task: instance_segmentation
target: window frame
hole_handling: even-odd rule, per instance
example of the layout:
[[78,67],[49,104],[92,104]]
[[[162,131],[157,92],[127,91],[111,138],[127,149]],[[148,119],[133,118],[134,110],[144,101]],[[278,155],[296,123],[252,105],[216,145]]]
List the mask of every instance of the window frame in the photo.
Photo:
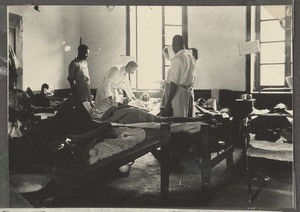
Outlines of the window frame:
[[[261,66],[266,65],[275,65],[280,64],[284,65],[284,69],[285,77],[293,75],[292,74],[292,58],[291,54],[292,48],[292,31],[290,30],[286,30],[282,29],[285,31],[285,39],[283,40],[267,41],[261,41],[261,24],[262,22],[278,20],[276,19],[267,19],[261,20],[261,9],[262,5],[260,5],[255,7],[255,39],[259,41],[260,44],[269,43],[273,43],[284,42],[285,44],[285,48],[284,52],[285,56],[284,63],[279,62],[263,63],[261,61],[261,52],[257,52],[256,55],[255,63],[254,68],[254,84],[253,91],[259,91],[270,88],[280,89],[280,88],[284,89],[289,87],[288,86],[286,81],[284,78],[284,85],[261,85]],[[291,26],[292,18],[292,17],[285,15],[285,17],[286,25]],[[284,10],[287,10],[290,5],[286,5]]]
[[[165,40],[165,35],[166,27],[176,27],[180,26],[182,31],[182,35],[185,42],[185,47],[188,48],[188,39],[187,30],[188,26],[187,21],[188,21],[187,14],[187,6],[180,6],[182,11],[181,16],[182,16],[181,20],[181,24],[169,24],[165,23],[165,7],[167,6],[161,6],[162,12],[162,20],[161,18],[162,24],[162,35],[161,33],[162,39],[162,46],[161,50],[162,50],[167,46]],[[138,59],[138,50],[137,43],[138,35],[135,35],[136,39],[135,49],[131,49],[130,39],[131,27],[130,12],[130,6],[127,6],[126,13],[126,17],[127,21],[126,26],[127,35],[126,42],[126,55],[130,57],[131,54],[136,55],[136,59]],[[170,65],[166,63],[164,56],[161,54],[162,61],[161,76],[161,80],[162,80],[166,79],[167,75],[167,71]],[[136,82],[135,81],[136,88],[134,89],[141,89],[143,88],[139,88],[138,75],[137,71],[135,76]],[[137,18],[138,9],[137,7],[139,6],[134,6],[135,12],[135,18]],[[135,34],[136,32],[137,34],[137,24],[135,24],[136,30]]]
[[[162,6],[162,49],[163,49],[167,46],[165,42],[165,32],[166,27],[179,27],[179,25],[182,29],[182,30],[181,34],[183,38],[185,43],[185,47],[188,48],[188,35],[187,33],[188,29],[187,6],[181,6],[181,12],[182,20],[180,25],[174,24],[166,24],[165,17],[165,6]],[[165,58],[164,58],[162,54],[162,78],[163,80],[166,79],[167,75],[167,71],[170,66],[171,65],[166,64]]]

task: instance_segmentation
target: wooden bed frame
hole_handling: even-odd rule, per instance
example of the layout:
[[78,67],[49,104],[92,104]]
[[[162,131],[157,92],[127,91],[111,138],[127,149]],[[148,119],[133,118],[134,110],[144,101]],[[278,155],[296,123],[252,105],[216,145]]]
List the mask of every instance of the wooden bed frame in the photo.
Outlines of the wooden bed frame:
[[200,168],[201,172],[202,181],[201,184],[202,188],[207,188],[211,186],[211,170],[217,165],[225,159],[226,159],[227,170],[230,172],[233,164],[233,155],[234,149],[233,145],[226,143],[223,150],[217,153],[216,157],[212,157],[211,151],[212,139],[213,130],[214,130],[212,126],[207,124],[203,124],[201,127],[201,135],[198,139],[197,143],[199,144],[199,157],[197,161],[197,166]]
[[[159,129],[145,129],[147,135],[145,141],[128,150],[125,150],[110,157],[105,158],[94,164],[84,166],[70,172],[70,174],[61,176],[55,176],[46,187],[36,192],[33,205],[37,207],[47,205],[52,202],[54,198],[59,198],[64,196],[85,183],[97,178],[107,178],[114,171],[120,167],[150,152],[151,152],[158,161],[161,169],[161,202],[165,204],[168,200],[169,194],[170,157],[170,145],[172,145],[172,141],[170,139],[170,124],[162,123]],[[211,156],[212,126],[208,124],[202,124],[201,129],[200,136],[197,136],[195,141],[198,145],[198,153],[197,164],[201,171],[201,184],[202,188],[209,188],[211,181],[211,169],[225,159],[227,162],[227,168],[230,168],[233,163],[233,147],[230,146],[213,158]]]
[[[51,203],[54,197],[58,198],[63,196],[89,181],[96,178],[104,178],[109,176],[114,171],[120,167],[150,152],[154,154],[160,163],[161,171],[161,197],[162,201],[166,201],[168,199],[169,185],[169,175],[168,160],[169,156],[170,134],[170,124],[161,123],[161,129],[145,129],[147,134],[145,141],[128,150],[125,150],[110,157],[105,158],[93,164],[82,167],[72,171],[69,175],[63,176],[58,176],[52,179],[50,183],[44,188],[35,193],[35,201],[31,204],[36,204],[37,207]],[[147,136],[149,135],[155,135],[153,136]]]

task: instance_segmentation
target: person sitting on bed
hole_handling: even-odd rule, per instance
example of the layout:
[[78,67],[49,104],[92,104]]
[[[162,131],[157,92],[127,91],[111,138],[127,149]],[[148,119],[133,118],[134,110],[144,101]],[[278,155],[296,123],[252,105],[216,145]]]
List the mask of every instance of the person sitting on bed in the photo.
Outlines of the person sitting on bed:
[[215,123],[215,119],[209,114],[203,114],[202,116],[194,117],[163,117],[159,115],[154,115],[150,113],[146,110],[135,107],[124,105],[107,107],[102,107],[92,106],[87,102],[83,103],[90,116],[94,120],[101,121],[105,121],[126,124],[134,123],[153,122],[171,122],[175,123],[188,122],[200,121],[212,123]]
[[138,65],[135,61],[131,61],[126,64],[128,65],[120,66],[115,66],[111,67],[109,71],[101,77],[98,87],[95,100],[95,105],[102,111],[106,110],[112,106],[116,106],[120,103],[124,103],[123,100],[123,92],[124,90],[129,100],[137,100],[130,86],[129,75],[134,73],[138,69]]
[[34,105],[37,106],[46,107],[50,107],[50,97],[54,95],[54,91],[50,88],[48,84],[44,83],[41,87],[41,91],[40,94],[36,94],[34,97]]

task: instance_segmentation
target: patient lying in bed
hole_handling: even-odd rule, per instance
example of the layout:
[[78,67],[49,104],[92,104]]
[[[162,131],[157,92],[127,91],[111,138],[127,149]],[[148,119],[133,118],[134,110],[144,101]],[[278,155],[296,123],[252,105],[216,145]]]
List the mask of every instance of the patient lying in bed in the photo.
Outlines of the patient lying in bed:
[[[116,134],[111,138],[112,129],[111,124],[106,122],[112,122],[127,124],[131,123],[152,122],[159,124],[154,122],[170,122],[174,123],[183,122],[189,122],[177,125],[185,125],[185,131],[192,132],[197,128],[198,132],[200,128],[199,125],[203,122],[213,122],[211,115],[205,115],[195,118],[167,117],[156,116],[134,107],[124,106],[112,106],[98,117],[95,108],[90,107],[83,107],[81,103],[68,100],[45,127],[38,130],[38,134],[34,133],[30,133],[16,142],[10,141],[10,145],[14,145],[11,149],[10,159],[15,162],[10,164],[22,164],[18,167],[26,167],[31,164],[35,166],[45,160],[42,164],[47,166],[52,164],[54,167],[71,168],[70,163],[75,166],[81,164],[77,161],[82,161],[83,164],[88,163],[94,163],[106,157],[123,150],[143,141],[144,137],[140,137],[132,142],[128,143],[122,142],[129,137],[124,138],[123,128],[120,128],[121,131],[114,131]],[[103,127],[98,127],[85,132],[81,129],[86,123],[87,127],[92,121],[90,117],[101,122],[105,122],[103,126],[99,123]],[[71,158],[65,158],[65,151],[79,152]],[[41,158],[35,157],[33,162],[31,159],[32,152],[40,152]],[[175,124],[171,124],[171,132],[178,132],[179,127]],[[65,167],[60,161],[69,161]],[[140,132],[134,134],[139,136],[144,134]],[[90,108],[89,115],[85,110]],[[19,157],[21,152],[25,157]],[[44,157],[44,155],[51,155],[51,157]],[[61,159],[56,155],[60,153]],[[36,149],[40,150],[42,147],[43,151],[37,151]],[[44,149],[48,153],[44,154]],[[188,125],[193,123],[194,126]],[[142,128],[142,123],[139,127]],[[65,142],[61,139],[66,139]]]
[[215,123],[215,121],[210,114],[206,114],[194,118],[186,117],[164,117],[156,115],[151,114],[146,110],[135,107],[125,106],[126,105],[119,106],[115,106],[109,107],[106,111],[102,111],[97,108],[99,107],[92,107],[89,103],[84,103],[85,108],[89,113],[91,118],[96,121],[106,121],[119,123],[126,124],[134,123],[151,122],[173,122],[177,123],[186,122],[192,122],[199,121],[211,123]]

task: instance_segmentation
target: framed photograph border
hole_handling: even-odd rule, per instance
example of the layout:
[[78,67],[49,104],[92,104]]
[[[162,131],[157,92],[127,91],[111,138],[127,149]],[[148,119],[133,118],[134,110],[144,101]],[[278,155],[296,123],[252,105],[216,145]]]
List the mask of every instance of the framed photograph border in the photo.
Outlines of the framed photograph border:
[[[296,208],[300,208],[300,198],[296,198],[296,197],[300,197],[300,146],[300,132],[299,128],[300,116],[300,54],[300,0],[218,0],[190,0],[186,1],[162,0],[154,0],[150,1],[144,0],[95,0],[43,0],[37,0],[33,1],[29,0],[2,0],[0,3],[0,31],[1,35],[0,44],[0,55],[2,59],[7,60],[7,54],[2,52],[7,52],[7,10],[7,6],[14,5],[94,5],[149,5],[153,6],[158,5],[177,5],[200,6],[236,6],[259,5],[279,5],[294,4],[294,25],[293,48],[293,59],[294,63],[293,72],[294,81],[293,96],[294,128],[294,167],[296,183],[295,189]],[[9,194],[8,171],[8,138],[7,134],[8,96],[8,71],[4,70],[2,65],[0,75],[0,153],[0,208],[9,208]]]

